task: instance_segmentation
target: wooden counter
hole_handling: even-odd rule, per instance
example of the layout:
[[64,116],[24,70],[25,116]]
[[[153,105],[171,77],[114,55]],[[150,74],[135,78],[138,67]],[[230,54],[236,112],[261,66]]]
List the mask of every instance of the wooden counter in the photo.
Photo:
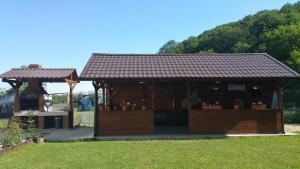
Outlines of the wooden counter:
[[[46,121],[48,117],[58,117],[56,116],[62,117],[62,128],[66,129],[69,128],[69,118],[68,114],[69,112],[64,111],[46,112],[32,111],[33,117],[37,124],[37,128],[42,129],[46,128],[45,127],[45,121]],[[19,122],[22,123],[27,119],[25,118],[29,116],[28,111],[24,111],[22,112],[18,112],[14,113],[14,119]]]
[[154,111],[150,110],[141,111],[143,110],[139,110],[135,111],[104,111],[99,112],[99,118],[97,119],[98,129],[98,133],[95,133],[99,136],[104,135],[132,135],[149,134],[153,134],[154,132],[154,125],[153,112]]
[[282,114],[282,110],[247,110],[189,110],[189,132],[193,134],[215,134],[238,133],[278,133],[283,131]]

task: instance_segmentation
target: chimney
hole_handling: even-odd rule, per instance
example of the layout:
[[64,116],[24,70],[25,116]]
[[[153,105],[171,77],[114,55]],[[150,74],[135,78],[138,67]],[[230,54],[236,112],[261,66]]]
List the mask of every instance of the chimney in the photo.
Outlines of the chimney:
[[39,64],[29,64],[28,68],[35,69],[41,69],[43,67]]

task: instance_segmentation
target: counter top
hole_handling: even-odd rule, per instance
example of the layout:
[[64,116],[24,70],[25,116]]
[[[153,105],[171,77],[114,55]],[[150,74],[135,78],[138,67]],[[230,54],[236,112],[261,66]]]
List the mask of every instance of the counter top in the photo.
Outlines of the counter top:
[[[60,111],[50,112],[46,112],[32,111],[33,115],[36,116],[67,116],[68,114],[68,112],[66,111]],[[28,116],[28,113],[30,112],[26,111],[21,111],[23,112],[18,112],[14,113],[14,116]]]

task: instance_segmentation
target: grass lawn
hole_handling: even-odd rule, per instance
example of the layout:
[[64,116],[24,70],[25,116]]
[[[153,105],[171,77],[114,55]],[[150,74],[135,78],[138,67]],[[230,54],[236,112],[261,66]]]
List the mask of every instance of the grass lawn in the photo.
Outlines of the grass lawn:
[[264,169],[269,168],[300,168],[300,136],[285,136],[283,137],[268,137],[246,138],[213,139],[201,140],[167,140],[145,141],[106,141],[84,142],[55,143],[33,144],[16,150],[7,154],[0,156],[0,164],[1,168],[115,168],[185,168],[189,169],[196,168],[244,168],[260,168]]
[[[74,115],[74,125],[81,125],[92,126],[94,125],[93,120],[94,116],[94,112],[77,112],[75,108]],[[83,121],[79,122],[81,121],[77,118],[80,117],[77,115],[81,115],[81,117],[85,116],[86,117],[85,120],[89,121],[87,122]]]
[[8,119],[0,119],[0,128],[6,128],[7,127]]

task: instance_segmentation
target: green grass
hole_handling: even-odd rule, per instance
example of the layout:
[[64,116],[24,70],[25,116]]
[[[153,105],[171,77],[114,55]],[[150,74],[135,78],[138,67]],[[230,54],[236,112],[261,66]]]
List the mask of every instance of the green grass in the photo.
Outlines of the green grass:
[[6,128],[7,127],[8,119],[0,119],[0,128]]
[[[75,109],[74,114],[74,125],[79,125],[79,121],[77,118],[78,113],[80,115],[84,115],[82,116],[87,115],[91,118],[90,120],[91,122],[94,117],[93,114],[95,113],[93,112],[77,112]],[[89,126],[93,126],[94,125],[93,121],[92,123],[87,123],[81,122],[80,126],[81,125]]]
[[52,143],[34,144],[24,147],[18,149],[13,152],[0,156],[0,164],[1,168],[114,168],[185,168],[189,169],[196,168],[216,168],[220,169],[224,168],[253,168],[257,169],[278,168],[300,168],[300,136],[285,136],[283,137],[268,137],[246,138],[213,139],[201,140],[167,140],[145,141],[109,141],[87,142]]

